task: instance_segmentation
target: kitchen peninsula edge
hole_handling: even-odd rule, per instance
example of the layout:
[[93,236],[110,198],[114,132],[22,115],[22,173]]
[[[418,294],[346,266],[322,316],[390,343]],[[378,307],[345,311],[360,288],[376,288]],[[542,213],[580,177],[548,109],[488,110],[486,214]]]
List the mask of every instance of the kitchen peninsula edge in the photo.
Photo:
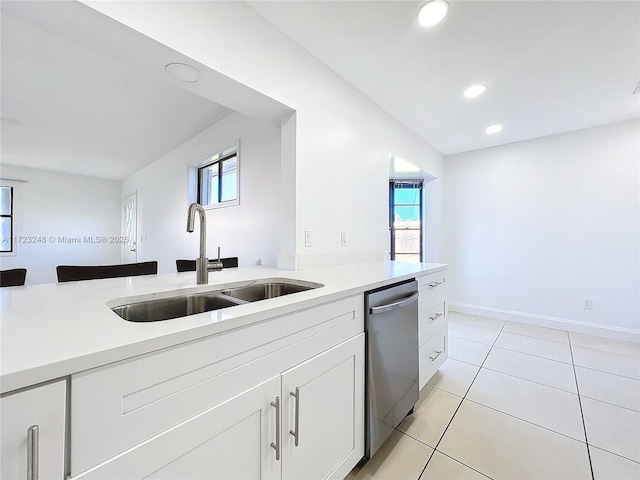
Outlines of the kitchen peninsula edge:
[[[421,380],[434,372],[446,357],[446,320],[435,311],[446,308],[443,300],[446,265],[377,262],[295,272],[267,268],[233,269],[209,275],[210,284],[194,286],[194,272],[12,288],[1,291],[2,392],[2,478],[23,478],[34,473],[44,479],[155,478],[193,477],[224,478],[239,470],[243,478],[292,479],[310,474],[319,478],[343,479],[364,454],[365,346],[363,292],[415,277],[420,285],[419,334],[432,338],[421,346]],[[155,322],[127,322],[111,311],[111,305],[253,284],[266,279],[275,283],[286,279],[324,284],[321,288],[194,315]],[[256,448],[244,452],[232,447],[241,441]],[[438,338],[444,331],[444,345]]]
[[[209,285],[196,285],[194,272],[190,272],[6,288],[0,291],[0,394],[49,381],[93,368],[231,330],[246,327],[265,320],[338,300],[399,281],[445,270],[448,265],[431,263],[371,262],[302,271],[292,271],[261,267],[228,269],[209,274]],[[154,322],[128,322],[116,315],[106,304],[116,299],[153,295],[160,297],[180,290],[186,293],[216,290],[264,278],[286,278],[321,283],[323,287],[280,297],[169,320]]]

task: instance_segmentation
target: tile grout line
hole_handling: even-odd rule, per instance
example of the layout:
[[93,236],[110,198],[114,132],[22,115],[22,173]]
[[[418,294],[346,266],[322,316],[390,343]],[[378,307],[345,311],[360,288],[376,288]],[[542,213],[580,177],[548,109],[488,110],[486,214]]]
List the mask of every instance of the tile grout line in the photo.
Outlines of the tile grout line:
[[[472,470],[482,476],[488,479],[493,480],[493,478],[479,471],[474,468],[469,466],[457,459],[445,453],[441,452],[437,452],[447,457],[453,461],[457,463],[459,463]],[[434,449],[434,453],[435,455],[435,451]]]
[[592,445],[595,449],[603,451],[620,458],[637,464],[640,465],[640,462],[620,454],[602,447],[597,447],[599,446]]
[[[488,367],[484,367],[489,371],[504,375],[533,383],[542,386],[554,389],[562,392],[567,393],[574,395],[577,395],[577,393],[558,387],[546,384],[510,373],[505,372]],[[541,358],[540,356],[535,358]],[[558,362],[561,363],[563,362]],[[566,365],[568,364],[563,364]]]
[[[532,353],[513,349],[516,347],[509,348],[502,346],[495,346],[495,348],[523,354],[531,356],[538,358],[554,361],[565,364],[566,365],[572,365],[572,362],[568,362],[560,360],[558,360],[554,358],[545,357],[540,355],[536,355]],[[559,344],[561,345],[565,345],[566,347],[566,344]],[[534,337],[527,337],[530,338],[536,338]],[[540,339],[538,340],[542,340],[544,339]],[[508,333],[510,332],[505,332]]]
[[[577,395],[577,392],[564,389],[556,386],[550,385],[514,374],[481,365],[487,370],[492,372],[530,382],[541,386],[551,388],[566,393]],[[634,411],[639,411],[631,408],[609,403],[595,398],[586,396],[588,398],[612,405],[619,406],[619,407]],[[482,366],[469,362],[449,357],[450,359],[476,367],[480,367]],[[566,365],[571,366],[570,364],[533,355],[525,354],[533,357],[557,362]],[[458,395],[438,387],[432,386],[432,388],[438,389],[458,397]],[[622,377],[626,379],[630,377]],[[606,372],[598,372],[601,373],[608,373]],[[494,348],[500,348],[499,346]],[[515,353],[521,353],[520,351]],[[478,401],[473,403],[479,403]]]
[[[467,338],[457,336],[453,335],[449,335],[449,338],[456,338],[454,339],[465,341],[470,343],[474,343],[480,345],[491,347],[492,345],[485,343],[479,342],[474,340],[470,340]],[[494,332],[497,330],[493,330]]]
[[589,442],[586,428],[586,424],[584,418],[584,413],[582,405],[582,401],[576,371],[576,367],[573,356],[573,350],[571,341],[571,337],[567,331],[567,336],[569,340],[569,346],[572,362],[572,366],[574,373],[574,375],[578,397],[578,400],[585,438],[586,447],[587,451],[592,480],[595,480]]
[[[432,458],[445,435],[448,429],[463,403],[471,387],[482,369],[485,362],[495,345],[506,324],[506,321],[499,331],[490,349],[479,368],[469,386],[462,397],[462,399],[456,409],[435,446],[433,450],[421,472],[417,480],[422,476]],[[468,466],[462,462],[458,462],[475,471],[478,471]],[[481,472],[478,472],[487,477],[492,478],[487,475]],[[453,459],[457,461],[459,460]]]
[[539,428],[547,431],[557,435],[565,437],[569,439],[586,445],[586,441],[584,442],[566,433],[563,433],[553,429],[533,422],[533,421],[524,419],[513,414],[505,412],[494,407],[486,405],[474,400],[467,399],[468,402],[481,406],[485,408],[520,421]]
[[582,395],[585,396],[583,397],[596,402],[611,406],[621,409],[636,413],[640,413],[640,410],[613,403],[596,398],[586,395]]
[[[600,370],[599,369],[587,366],[579,365],[575,365],[574,363],[574,366],[580,368],[597,372],[610,375],[619,377],[631,380],[640,381],[640,378],[632,377],[625,375],[620,374],[611,372],[610,371]],[[640,359],[637,360],[640,362]]]
[[567,343],[554,340],[551,339],[533,335],[529,335],[522,333],[515,332],[509,331],[505,331],[505,333],[516,335],[524,337],[537,339],[560,344],[565,345],[567,345]]
[[576,347],[608,354],[620,356],[637,359],[640,359],[640,353],[636,354],[631,354],[615,352],[610,350],[604,350],[602,349],[589,346],[582,345],[576,344]]

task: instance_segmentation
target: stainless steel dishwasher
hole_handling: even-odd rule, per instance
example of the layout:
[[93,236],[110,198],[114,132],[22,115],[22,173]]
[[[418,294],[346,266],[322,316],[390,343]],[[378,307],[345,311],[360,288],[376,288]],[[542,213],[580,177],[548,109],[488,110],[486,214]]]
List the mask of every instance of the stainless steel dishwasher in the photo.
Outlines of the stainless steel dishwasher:
[[413,408],[419,397],[418,316],[418,286],[414,279],[365,293],[365,324],[367,351],[366,364],[367,372],[366,388],[365,457],[370,459],[402,420]]

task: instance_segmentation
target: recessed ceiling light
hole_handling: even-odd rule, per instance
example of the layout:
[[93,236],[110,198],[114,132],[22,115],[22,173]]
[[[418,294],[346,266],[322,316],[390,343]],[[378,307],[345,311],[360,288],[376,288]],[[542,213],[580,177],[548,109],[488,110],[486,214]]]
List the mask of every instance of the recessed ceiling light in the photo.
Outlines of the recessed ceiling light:
[[492,125],[486,128],[486,133],[488,134],[492,134],[500,132],[503,128],[502,125],[501,125],[495,124],[497,125]]
[[438,24],[444,19],[448,12],[449,6],[445,0],[431,0],[420,8],[418,12],[418,22],[425,27],[431,27]]
[[471,86],[464,91],[464,97],[469,98],[477,97],[485,92],[487,88],[486,85],[482,84],[476,84]]
[[182,81],[189,83],[196,83],[199,79],[199,71],[193,67],[189,65],[180,63],[173,63],[166,65],[165,70],[170,74],[176,78]]

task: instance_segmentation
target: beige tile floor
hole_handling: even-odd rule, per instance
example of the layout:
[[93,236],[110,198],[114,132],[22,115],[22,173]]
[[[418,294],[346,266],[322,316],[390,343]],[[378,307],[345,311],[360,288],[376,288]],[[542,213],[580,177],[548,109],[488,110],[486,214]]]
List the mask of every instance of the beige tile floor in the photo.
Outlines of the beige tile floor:
[[640,480],[640,345],[592,336],[450,312],[449,319],[449,358],[423,389],[415,412],[404,420],[374,458],[348,476],[348,480],[380,480],[545,479]]

